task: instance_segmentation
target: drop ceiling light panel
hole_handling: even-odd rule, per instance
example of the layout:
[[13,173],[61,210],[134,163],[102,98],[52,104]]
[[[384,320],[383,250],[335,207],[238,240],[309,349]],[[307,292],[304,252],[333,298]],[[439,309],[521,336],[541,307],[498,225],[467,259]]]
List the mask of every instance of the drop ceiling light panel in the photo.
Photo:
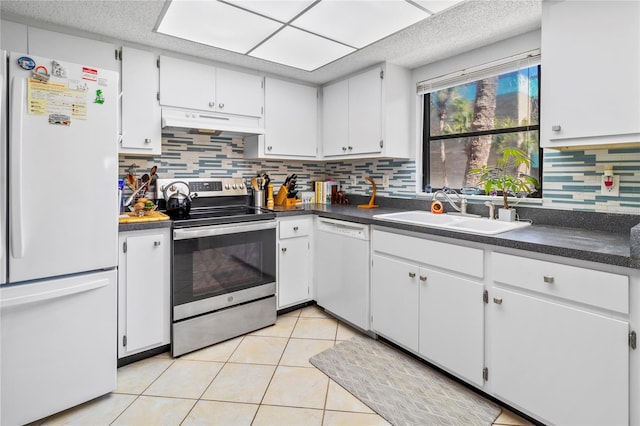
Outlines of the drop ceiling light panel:
[[278,22],[218,1],[196,1],[172,0],[157,30],[158,32],[212,46],[240,53],[246,53],[280,28],[282,24]]
[[433,13],[438,13],[456,4],[461,2],[460,0],[452,1],[423,0],[413,0],[413,2],[423,7]]
[[324,65],[353,52],[355,49],[300,30],[295,28],[285,27],[249,54],[251,56],[309,71],[314,70]]
[[223,0],[227,2],[268,17],[280,21],[284,23],[288,22],[313,3],[316,0],[298,0],[294,1],[290,0],[233,0]]
[[291,25],[308,31],[357,48],[361,48],[401,30],[428,17],[429,13],[403,0],[370,1],[346,0],[325,0],[315,5],[301,16],[294,20]]

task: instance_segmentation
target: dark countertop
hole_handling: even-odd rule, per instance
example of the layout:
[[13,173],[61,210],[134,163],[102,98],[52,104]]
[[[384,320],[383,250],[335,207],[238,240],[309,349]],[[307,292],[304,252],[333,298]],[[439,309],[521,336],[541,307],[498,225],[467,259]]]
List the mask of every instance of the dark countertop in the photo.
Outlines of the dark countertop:
[[[374,225],[457,239],[513,249],[535,252],[623,267],[640,268],[640,224],[626,232],[611,232],[582,228],[575,228],[543,224],[539,225],[534,224],[528,227],[495,235],[479,235],[393,222],[377,220],[373,218],[374,215],[409,210],[420,210],[416,208],[397,208],[383,207],[375,209],[362,209],[352,205],[321,205],[311,204],[303,207],[275,212],[277,217],[286,217],[309,214],[313,214],[323,217]],[[167,227],[171,227],[171,221],[134,224],[119,225],[120,232]]]
[[[381,226],[487,244],[495,246],[541,253],[625,267],[640,268],[640,261],[631,255],[631,233],[617,233],[578,228],[572,228],[544,225],[532,225],[528,227],[495,235],[478,235],[428,227],[377,220],[372,217],[378,214],[391,213],[409,209],[382,208],[372,209],[361,209],[351,205],[310,205],[302,209],[276,212],[277,217],[305,214],[316,214],[323,217]],[[640,237],[640,224],[637,231]]]
[[119,224],[119,232],[124,232],[144,230],[150,229],[165,228],[172,228],[172,220],[164,220],[162,221],[158,221],[144,222],[123,224]]

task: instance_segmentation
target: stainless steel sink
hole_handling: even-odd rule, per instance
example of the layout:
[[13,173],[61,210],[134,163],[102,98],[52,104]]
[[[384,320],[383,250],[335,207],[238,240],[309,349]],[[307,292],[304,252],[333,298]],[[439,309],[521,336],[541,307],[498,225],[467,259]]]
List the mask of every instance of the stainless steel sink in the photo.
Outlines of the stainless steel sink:
[[375,215],[372,218],[391,222],[406,223],[415,225],[450,230],[475,234],[492,235],[517,229],[523,228],[531,224],[528,222],[509,222],[494,220],[490,220],[486,218],[471,217],[445,214],[434,214],[430,212],[418,210]]

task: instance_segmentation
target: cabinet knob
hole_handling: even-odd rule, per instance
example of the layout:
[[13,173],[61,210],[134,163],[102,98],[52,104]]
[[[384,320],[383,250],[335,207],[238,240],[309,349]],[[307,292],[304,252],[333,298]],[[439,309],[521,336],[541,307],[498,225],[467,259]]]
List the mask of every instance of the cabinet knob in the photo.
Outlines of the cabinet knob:
[[347,148],[343,146],[342,149],[342,150],[346,152]]
[[495,298],[494,296],[493,301],[496,304],[502,304],[503,301],[502,298]]
[[408,274],[410,278],[415,278],[416,274],[415,272],[409,272],[409,274]]
[[272,150],[272,146],[267,146],[267,150],[270,151]]
[[218,106],[218,108],[223,109],[224,107],[224,103],[219,103]]
[[561,131],[561,125],[552,125],[551,130],[555,132],[557,132]]
[[299,227],[298,226],[294,226],[293,229],[294,231],[298,231]]
[[353,147],[352,146],[348,146],[348,150],[351,151],[352,151]]
[[159,246],[161,245],[161,241],[154,241],[154,246]]
[[281,250],[283,253],[287,251],[287,248],[286,247],[282,247]]
[[149,144],[151,143],[151,139],[149,138],[145,138],[144,141],[145,144]]
[[208,105],[209,107],[213,107],[215,106],[215,102],[211,101],[210,101]]
[[546,283],[553,284],[554,282],[554,277],[552,276],[545,276],[544,275],[543,280]]
[[420,280],[421,281],[426,282],[427,280],[427,276],[422,276],[421,274],[419,278]]

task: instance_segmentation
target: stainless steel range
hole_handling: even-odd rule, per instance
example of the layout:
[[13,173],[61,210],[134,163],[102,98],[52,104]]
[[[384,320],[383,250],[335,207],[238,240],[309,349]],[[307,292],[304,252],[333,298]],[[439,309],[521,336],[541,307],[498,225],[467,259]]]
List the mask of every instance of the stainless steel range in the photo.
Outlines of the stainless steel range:
[[[198,178],[194,179],[159,179],[157,183],[158,198],[169,197],[176,191],[186,192],[186,185],[192,198],[189,213],[173,220],[172,271],[172,356],[178,356],[210,345],[276,323],[276,227],[275,214],[261,211],[248,205],[248,192],[243,179],[215,178]],[[165,206],[162,200],[158,203],[161,209]]]

